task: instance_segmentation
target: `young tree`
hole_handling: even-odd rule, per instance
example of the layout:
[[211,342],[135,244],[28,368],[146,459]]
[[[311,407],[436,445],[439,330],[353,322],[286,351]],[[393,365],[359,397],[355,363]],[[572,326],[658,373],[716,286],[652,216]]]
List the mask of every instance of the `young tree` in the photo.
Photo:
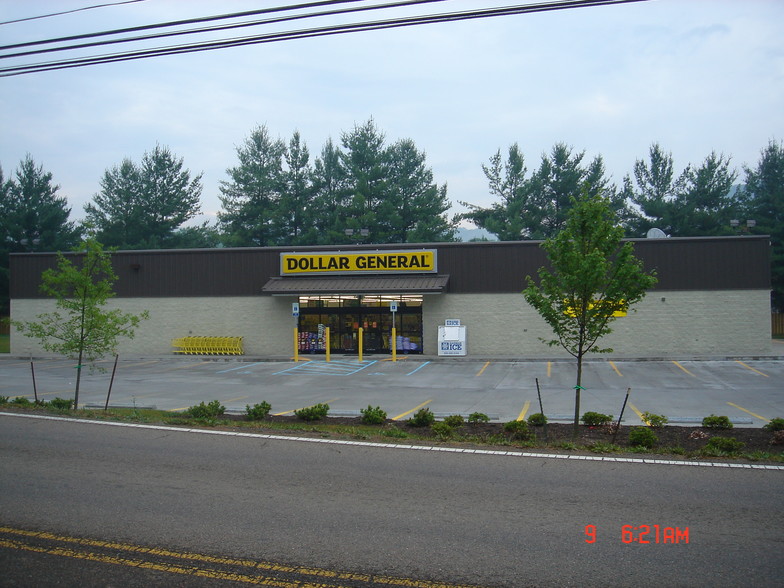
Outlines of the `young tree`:
[[587,187],[581,199],[573,199],[563,230],[543,243],[551,268],[540,268],[538,284],[530,275],[526,277],[528,287],[523,292],[526,301],[537,311],[553,330],[556,338],[544,342],[551,346],[560,345],[577,360],[575,395],[574,437],[577,436],[580,413],[580,393],[582,389],[582,363],[587,352],[609,352],[613,350],[597,347],[598,340],[611,332],[610,324],[618,313],[625,312],[644,297],[646,291],[656,283],[655,275],[644,271],[642,264],[634,255],[632,242],[622,243],[623,229],[618,223],[609,199],[598,195],[590,196]]
[[139,166],[126,157],[121,164],[105,171],[101,184],[101,191],[93,197],[93,202],[85,206],[87,225],[95,229],[97,238],[109,245],[127,249],[171,247],[175,231],[185,223],[199,213],[202,188],[201,181],[202,173],[192,179],[189,170],[185,169],[183,158],[177,158],[167,147],[157,146],[150,152],[145,152]]
[[745,167],[745,186],[743,192],[745,220],[752,219],[757,223],[757,232],[770,235],[772,247],[772,303],[774,308],[784,312],[784,143],[771,140],[761,152],[759,160],[755,168]]
[[80,384],[83,362],[91,363],[116,348],[118,337],[132,338],[141,320],[149,317],[147,312],[137,315],[122,312],[118,309],[108,310],[103,308],[109,298],[114,296],[113,285],[117,278],[112,268],[110,253],[104,250],[101,244],[93,239],[86,239],[78,249],[82,252],[75,262],[58,253],[57,268],[43,271],[41,292],[56,299],[57,311],[38,315],[37,321],[11,323],[24,335],[38,340],[46,350],[77,358],[77,372],[73,407],[78,408]]

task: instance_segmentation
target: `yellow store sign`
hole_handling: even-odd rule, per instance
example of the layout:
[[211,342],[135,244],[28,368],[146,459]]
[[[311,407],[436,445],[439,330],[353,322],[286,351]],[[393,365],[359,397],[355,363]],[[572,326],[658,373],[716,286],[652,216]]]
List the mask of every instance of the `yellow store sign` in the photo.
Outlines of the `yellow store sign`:
[[298,275],[337,274],[378,274],[433,273],[437,272],[437,250],[406,250],[404,251],[376,251],[308,253],[281,253],[281,276]]

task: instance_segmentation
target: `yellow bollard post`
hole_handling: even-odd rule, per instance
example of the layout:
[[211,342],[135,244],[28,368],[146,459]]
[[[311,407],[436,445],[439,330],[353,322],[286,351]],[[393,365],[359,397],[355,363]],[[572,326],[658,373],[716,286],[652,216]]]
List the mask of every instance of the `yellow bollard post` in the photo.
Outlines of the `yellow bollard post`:
[[360,363],[362,363],[363,359],[363,328],[359,326],[358,331],[358,358]]
[[392,327],[391,337],[392,357],[392,362],[396,362],[397,349],[396,348],[396,328]]
[[330,362],[330,327],[325,327],[325,332],[326,358],[326,362]]
[[294,361],[298,363],[298,328],[294,327],[293,331],[294,335]]

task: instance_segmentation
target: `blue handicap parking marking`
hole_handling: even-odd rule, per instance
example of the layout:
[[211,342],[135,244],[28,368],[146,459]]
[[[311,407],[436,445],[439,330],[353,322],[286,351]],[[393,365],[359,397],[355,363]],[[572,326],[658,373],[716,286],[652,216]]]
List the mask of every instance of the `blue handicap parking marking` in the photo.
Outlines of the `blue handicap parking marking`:
[[342,361],[341,360],[328,362],[324,361],[310,361],[273,374],[274,375],[324,375],[347,376],[357,373],[377,363],[377,360],[367,361],[363,361],[361,364],[356,361]]

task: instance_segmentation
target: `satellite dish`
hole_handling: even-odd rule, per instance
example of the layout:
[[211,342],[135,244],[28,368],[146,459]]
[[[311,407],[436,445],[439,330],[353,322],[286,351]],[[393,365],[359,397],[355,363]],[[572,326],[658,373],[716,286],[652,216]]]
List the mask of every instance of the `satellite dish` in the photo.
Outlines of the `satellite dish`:
[[653,239],[667,238],[667,235],[660,229],[656,228],[652,228],[646,233],[646,238]]

